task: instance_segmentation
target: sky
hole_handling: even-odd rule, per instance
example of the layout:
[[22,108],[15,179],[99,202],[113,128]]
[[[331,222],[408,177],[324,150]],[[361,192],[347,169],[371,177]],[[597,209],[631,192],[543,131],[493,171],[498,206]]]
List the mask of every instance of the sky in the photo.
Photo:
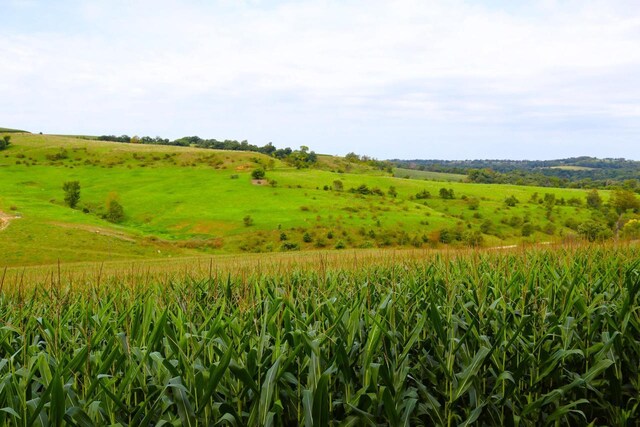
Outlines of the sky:
[[551,159],[586,155],[640,160],[640,0],[494,0],[320,0],[316,1],[236,0],[0,0],[0,126],[54,134],[122,134],[170,138],[195,135],[205,138],[247,140],[253,144],[298,147],[304,144],[319,153],[343,155],[351,151],[381,159]]

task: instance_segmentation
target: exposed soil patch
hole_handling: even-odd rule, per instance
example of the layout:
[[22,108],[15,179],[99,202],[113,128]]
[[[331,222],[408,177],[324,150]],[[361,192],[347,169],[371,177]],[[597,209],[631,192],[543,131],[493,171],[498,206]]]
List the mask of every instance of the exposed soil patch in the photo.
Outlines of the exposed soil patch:
[[255,179],[251,181],[253,185],[266,185],[270,182],[268,180],[264,179]]
[[19,217],[21,216],[10,215],[0,211],[0,231],[1,231],[7,228],[12,220],[21,218]]
[[124,233],[100,227],[78,224],[73,224],[56,222],[52,222],[51,224],[57,226],[65,228],[69,228],[78,229],[90,232],[97,234],[106,236],[111,237],[125,241],[134,243],[138,241],[137,240]]

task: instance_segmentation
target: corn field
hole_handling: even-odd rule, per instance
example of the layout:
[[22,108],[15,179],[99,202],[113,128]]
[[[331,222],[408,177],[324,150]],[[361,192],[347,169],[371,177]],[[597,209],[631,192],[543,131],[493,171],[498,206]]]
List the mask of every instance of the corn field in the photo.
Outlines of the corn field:
[[640,249],[631,247],[594,247],[569,249],[534,249],[513,253],[435,254],[423,260],[399,261],[389,266],[363,265],[356,269],[265,270],[250,275],[212,274],[207,277],[179,276],[137,285],[107,278],[77,282],[10,283],[2,277],[0,302],[0,426],[116,425],[155,426],[270,426],[559,425],[638,425],[640,421]]

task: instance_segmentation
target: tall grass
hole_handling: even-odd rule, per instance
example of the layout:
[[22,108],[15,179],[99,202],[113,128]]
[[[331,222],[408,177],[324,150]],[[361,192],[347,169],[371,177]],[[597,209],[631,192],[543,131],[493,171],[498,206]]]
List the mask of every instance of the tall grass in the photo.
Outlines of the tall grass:
[[638,421],[640,386],[640,249],[629,247],[596,247],[561,250],[532,250],[514,253],[436,254],[425,260],[403,260],[381,266],[369,264],[350,269],[319,268],[234,275],[210,273],[204,277],[158,278],[132,283],[113,276],[65,283],[55,277],[39,284],[4,281],[0,301],[0,425],[14,426],[45,425],[312,425],[544,425],[567,424],[629,425]]

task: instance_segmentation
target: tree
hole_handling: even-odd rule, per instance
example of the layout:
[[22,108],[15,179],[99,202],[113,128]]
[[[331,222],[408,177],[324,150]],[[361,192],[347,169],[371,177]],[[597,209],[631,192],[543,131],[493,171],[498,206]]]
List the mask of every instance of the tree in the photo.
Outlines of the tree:
[[11,144],[10,141],[11,137],[8,135],[4,135],[0,140],[0,150],[3,150],[7,148]]
[[628,190],[621,189],[617,189],[613,191],[610,203],[614,208],[619,215],[630,209],[636,211],[640,210],[640,200],[637,199],[634,193]]
[[587,193],[586,200],[587,206],[592,209],[600,209],[602,206],[602,199],[596,189],[593,189]]
[[105,217],[109,222],[116,223],[121,223],[124,219],[124,210],[121,204],[115,199],[111,199],[108,203],[107,209],[107,213]]
[[584,238],[590,242],[593,242],[597,240],[604,240],[607,238],[611,237],[612,233],[605,225],[599,222],[592,220],[588,220],[578,226],[578,233]]
[[72,208],[75,208],[80,198],[80,185],[78,181],[67,181],[69,182],[64,182],[63,186],[63,190],[65,193],[64,199],[67,205]]
[[266,173],[264,169],[260,168],[256,169],[254,169],[251,174],[253,180],[261,180],[265,178]]

